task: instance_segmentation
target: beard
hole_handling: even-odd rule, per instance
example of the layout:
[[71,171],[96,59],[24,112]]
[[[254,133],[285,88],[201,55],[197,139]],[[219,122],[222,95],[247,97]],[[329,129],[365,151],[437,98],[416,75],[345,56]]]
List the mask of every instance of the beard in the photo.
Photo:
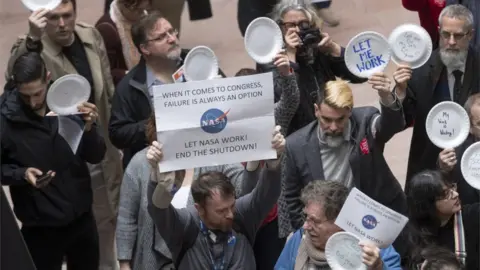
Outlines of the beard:
[[324,130],[323,132],[319,126],[319,137],[320,141],[328,146],[328,147],[333,148],[339,147],[344,141],[344,136],[343,132],[337,133],[326,133]]
[[466,49],[461,49],[455,50],[443,48],[441,48],[440,51],[440,57],[444,65],[448,68],[454,70],[463,68],[465,65],[468,52],[468,50]]
[[181,50],[179,45],[178,44],[174,44],[169,50],[166,56],[167,59],[174,61],[180,60]]

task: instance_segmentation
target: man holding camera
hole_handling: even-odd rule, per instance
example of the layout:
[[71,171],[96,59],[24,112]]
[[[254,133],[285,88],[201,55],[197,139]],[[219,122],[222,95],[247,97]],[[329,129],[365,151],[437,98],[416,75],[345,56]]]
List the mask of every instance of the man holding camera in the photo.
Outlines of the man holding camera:
[[[338,77],[345,79],[353,83],[362,83],[367,80],[354,76],[347,68],[343,56],[345,51],[340,45],[332,41],[327,33],[321,33],[319,29],[320,21],[314,8],[308,5],[301,4],[291,4],[281,1],[275,8],[273,13],[273,19],[279,24],[283,34],[287,53],[292,67],[295,72],[300,93],[300,104],[287,132],[288,135],[305,126],[316,119],[313,108],[314,103],[318,92],[323,92],[325,83]],[[274,66],[260,66],[259,68],[264,71],[268,71]],[[275,101],[280,100],[281,92],[275,91]]]

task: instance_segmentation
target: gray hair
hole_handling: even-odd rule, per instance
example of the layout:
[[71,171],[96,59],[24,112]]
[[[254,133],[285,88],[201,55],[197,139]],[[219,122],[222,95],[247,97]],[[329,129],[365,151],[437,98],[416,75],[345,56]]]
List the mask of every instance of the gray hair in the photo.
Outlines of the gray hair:
[[307,184],[302,191],[301,200],[305,206],[309,203],[317,203],[321,205],[325,216],[328,220],[332,220],[336,219],[342,208],[348,196],[349,192],[348,188],[344,185],[340,183],[335,181],[316,180]]
[[471,95],[467,100],[464,105],[464,109],[465,109],[470,119],[472,116],[472,111],[471,111],[473,106],[479,104],[480,102],[480,93],[476,93],[476,94]]
[[471,11],[467,8],[465,6],[458,4],[454,4],[456,5],[450,5],[444,8],[441,12],[439,16],[439,24],[441,27],[442,23],[442,19],[445,17],[452,18],[465,21],[465,25],[464,30],[469,31],[473,29],[474,21],[473,15]]
[[295,10],[303,12],[310,22],[310,23],[315,24],[319,21],[319,17],[314,9],[311,4],[311,1],[307,0],[280,0],[274,7],[272,12],[270,14],[271,18],[278,23],[282,21],[283,17],[286,13],[290,11]]

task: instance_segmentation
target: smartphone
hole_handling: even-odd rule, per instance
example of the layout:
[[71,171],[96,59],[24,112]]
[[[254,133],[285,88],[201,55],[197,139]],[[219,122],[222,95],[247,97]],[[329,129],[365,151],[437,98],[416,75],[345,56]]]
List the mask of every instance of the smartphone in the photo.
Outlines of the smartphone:
[[38,178],[37,177],[36,184],[39,185],[40,185],[49,180],[52,178],[52,172],[47,172],[47,173]]

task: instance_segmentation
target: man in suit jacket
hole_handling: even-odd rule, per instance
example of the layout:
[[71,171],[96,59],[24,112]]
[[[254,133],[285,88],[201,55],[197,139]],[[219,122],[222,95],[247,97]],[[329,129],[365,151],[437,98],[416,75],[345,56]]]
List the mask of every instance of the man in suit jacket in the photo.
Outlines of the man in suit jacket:
[[[404,125],[404,120],[400,105],[395,96],[391,94],[389,79],[381,72],[368,80],[379,93],[382,113],[375,107],[363,107],[353,108],[353,94],[347,83],[343,81],[331,81],[327,83],[323,94],[319,94],[317,101],[314,105],[317,120],[292,134],[287,139],[285,158],[282,180],[285,204],[279,203],[280,207],[286,207],[293,230],[297,230],[303,225],[302,211],[303,205],[300,199],[301,190],[310,182],[316,180],[328,180],[339,181],[349,188],[357,188],[378,202],[404,215],[406,211],[406,203],[405,196],[399,183],[392,173],[383,155],[384,146],[394,134],[402,130]],[[401,255],[404,250],[398,246],[399,240],[394,245]]]
[[[437,157],[441,150],[432,144],[426,133],[425,122],[429,111],[438,103],[444,101],[453,101],[463,105],[470,95],[479,91],[479,49],[468,45],[474,34],[472,13],[462,5],[451,5],[443,9],[440,15],[440,22],[439,31],[440,35],[439,48],[433,52],[428,62],[423,66],[412,71],[408,66],[402,66],[394,73],[394,77],[397,82],[395,89],[396,94],[402,102],[407,126],[413,126],[413,132],[410,149],[405,190],[409,188],[409,181],[413,175],[424,170],[437,168]],[[405,77],[412,77],[405,82]],[[400,78],[404,83],[398,83]]]
[[114,89],[109,63],[103,40],[99,32],[92,26],[76,21],[76,0],[62,0],[61,4],[52,10],[41,9],[33,12],[29,19],[29,34],[19,38],[12,49],[7,72],[7,78],[9,78],[13,65],[18,57],[28,51],[40,52],[48,71],[51,71],[52,81],[68,74],[80,74],[89,81],[92,91],[89,101],[97,106],[99,113],[98,123],[103,137],[107,146],[107,150],[103,162],[95,165],[89,164],[94,194],[94,200],[93,207],[99,233],[100,249],[100,261],[101,269],[114,269],[117,262],[114,250],[115,228],[121,180],[123,175],[120,153],[111,143],[108,138],[108,123],[110,116],[110,100],[113,95]]

